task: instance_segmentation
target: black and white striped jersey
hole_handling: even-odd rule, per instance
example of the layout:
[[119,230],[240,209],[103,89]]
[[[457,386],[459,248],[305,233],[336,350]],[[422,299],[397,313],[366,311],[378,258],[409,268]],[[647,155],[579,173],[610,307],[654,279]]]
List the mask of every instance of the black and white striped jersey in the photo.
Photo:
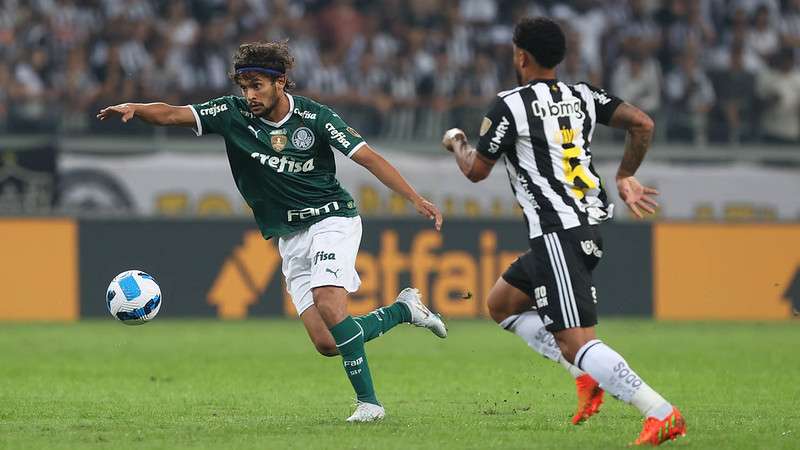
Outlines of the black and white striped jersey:
[[506,155],[506,167],[512,190],[524,213],[529,230],[530,239],[555,231],[599,223],[610,218],[613,212],[613,204],[609,203],[600,179],[591,162],[591,147],[592,137],[597,123],[608,125],[612,114],[623,100],[585,83],[571,85],[555,80],[533,80],[529,84],[500,93],[481,125],[477,152],[492,161]]

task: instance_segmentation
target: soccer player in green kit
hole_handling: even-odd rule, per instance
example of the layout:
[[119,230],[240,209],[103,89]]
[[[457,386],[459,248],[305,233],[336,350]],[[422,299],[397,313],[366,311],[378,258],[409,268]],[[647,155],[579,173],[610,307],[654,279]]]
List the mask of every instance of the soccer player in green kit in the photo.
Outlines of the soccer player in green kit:
[[447,335],[445,324],[423,304],[417,289],[404,289],[392,305],[378,309],[367,315],[354,318],[347,314],[347,294],[358,289],[361,282],[354,267],[362,230],[360,218],[353,199],[335,178],[334,151],[339,151],[374,174],[382,183],[411,202],[419,213],[433,220],[438,231],[443,219],[437,207],[419,195],[404,179],[395,168],[376,152],[330,108],[307,98],[286,93],[293,86],[287,75],[294,62],[286,42],[259,42],[241,45],[235,54],[230,78],[241,88],[242,96],[224,96],[201,104],[174,106],[161,103],[125,103],[101,109],[97,116],[101,121],[119,115],[124,123],[135,117],[154,125],[192,127],[198,135],[219,134],[224,137],[231,170],[238,189],[251,209],[265,239],[276,237],[282,260],[282,270],[295,307],[316,349],[324,356],[341,355],[345,371],[357,395],[357,408],[347,421],[364,422],[382,419],[385,413],[375,394],[364,347],[365,342],[382,335],[398,324],[405,322],[428,329],[441,338]]

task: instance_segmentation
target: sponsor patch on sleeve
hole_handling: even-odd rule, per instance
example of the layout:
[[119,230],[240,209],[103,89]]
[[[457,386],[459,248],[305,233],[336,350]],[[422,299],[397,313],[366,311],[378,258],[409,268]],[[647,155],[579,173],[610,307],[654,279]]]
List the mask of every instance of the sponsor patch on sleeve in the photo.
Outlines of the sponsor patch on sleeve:
[[490,128],[492,124],[492,122],[488,117],[484,117],[482,121],[479,133],[480,137],[486,134]]

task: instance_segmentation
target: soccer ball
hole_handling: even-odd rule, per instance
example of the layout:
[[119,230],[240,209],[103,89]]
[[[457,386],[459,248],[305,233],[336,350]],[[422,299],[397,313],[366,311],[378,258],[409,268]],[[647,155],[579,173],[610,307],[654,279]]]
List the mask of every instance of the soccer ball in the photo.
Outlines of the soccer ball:
[[159,286],[151,275],[139,270],[127,270],[114,277],[107,290],[106,300],[108,309],[112,316],[126,325],[141,325],[153,319],[158,314],[161,304],[161,292]]

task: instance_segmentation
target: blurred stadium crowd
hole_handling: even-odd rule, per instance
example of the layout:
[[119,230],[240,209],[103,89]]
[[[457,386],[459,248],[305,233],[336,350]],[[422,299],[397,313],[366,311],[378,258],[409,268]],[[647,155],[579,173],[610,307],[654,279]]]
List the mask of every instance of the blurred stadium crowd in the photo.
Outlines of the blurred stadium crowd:
[[587,80],[641,107],[657,119],[660,139],[678,142],[747,142],[800,143],[800,0],[583,0],[563,1],[487,0],[273,0],[4,0],[0,14],[0,125],[6,132],[55,130],[68,133],[120,131],[119,125],[93,121],[98,106],[127,101],[163,101],[182,105],[235,91],[227,78],[231,54],[239,42],[288,38],[297,62],[292,74],[298,92],[330,104],[365,134],[392,139],[435,139],[450,125],[475,130],[494,94],[517,84],[511,65],[511,35],[515,19],[524,15],[548,15],[560,20],[568,34],[569,50],[558,77],[569,82]]

